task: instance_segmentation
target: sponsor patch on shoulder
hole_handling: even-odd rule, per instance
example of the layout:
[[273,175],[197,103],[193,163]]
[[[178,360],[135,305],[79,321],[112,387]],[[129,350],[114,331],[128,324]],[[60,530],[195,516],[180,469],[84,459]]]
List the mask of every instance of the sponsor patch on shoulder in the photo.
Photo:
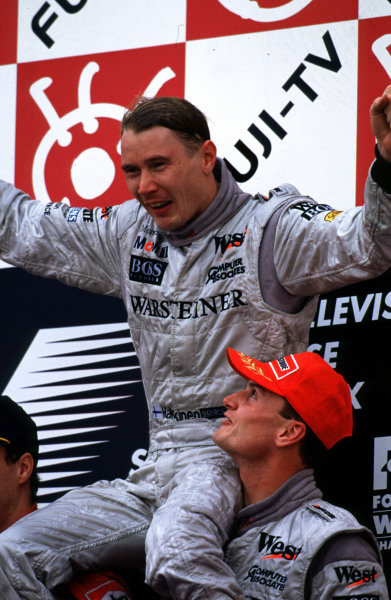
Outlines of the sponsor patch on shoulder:
[[332,210],[334,211],[329,212],[324,218],[324,220],[330,222],[334,220],[338,215],[342,213],[342,211]]
[[74,222],[76,221],[79,214],[82,209],[82,208],[71,207],[68,212],[67,215],[67,221],[70,222]]
[[332,207],[328,205],[324,204],[314,204],[310,202],[306,201],[302,201],[295,204],[290,207],[301,212],[301,217],[307,220],[310,220],[316,216],[320,213],[327,211],[333,211]]

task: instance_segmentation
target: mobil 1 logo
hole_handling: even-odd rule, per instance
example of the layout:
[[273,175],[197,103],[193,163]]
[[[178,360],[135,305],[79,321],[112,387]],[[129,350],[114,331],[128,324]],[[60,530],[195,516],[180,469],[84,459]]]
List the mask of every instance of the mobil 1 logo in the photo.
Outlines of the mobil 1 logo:
[[386,436],[382,437],[378,437],[374,439],[374,473],[373,486],[374,490],[373,501],[373,519],[379,543],[381,550],[391,550],[391,436]]
[[161,285],[162,280],[168,264],[169,263],[150,258],[151,257],[145,258],[141,256],[131,255],[130,260],[129,275],[129,279],[133,281],[155,285]]

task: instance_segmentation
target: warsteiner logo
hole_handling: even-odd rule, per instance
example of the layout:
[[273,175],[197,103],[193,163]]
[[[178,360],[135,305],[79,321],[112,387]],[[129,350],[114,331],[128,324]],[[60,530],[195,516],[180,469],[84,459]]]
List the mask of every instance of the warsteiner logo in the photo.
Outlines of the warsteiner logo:
[[215,243],[215,251],[216,255],[219,251],[223,254],[229,249],[235,246],[239,247],[243,244],[247,230],[243,233],[227,234],[221,237],[214,237]]
[[295,560],[302,550],[302,546],[298,547],[291,544],[288,544],[281,540],[281,536],[274,536],[265,532],[261,532],[259,541],[258,552],[267,552],[267,555],[262,557],[262,559],[271,558],[279,558],[287,560]]

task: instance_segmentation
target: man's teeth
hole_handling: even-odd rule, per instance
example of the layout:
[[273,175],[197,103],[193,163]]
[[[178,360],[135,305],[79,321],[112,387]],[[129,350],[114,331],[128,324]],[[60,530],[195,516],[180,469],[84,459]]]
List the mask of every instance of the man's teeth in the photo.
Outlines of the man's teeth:
[[160,202],[152,204],[151,205],[151,206],[153,209],[160,208],[164,206],[168,205],[169,202]]

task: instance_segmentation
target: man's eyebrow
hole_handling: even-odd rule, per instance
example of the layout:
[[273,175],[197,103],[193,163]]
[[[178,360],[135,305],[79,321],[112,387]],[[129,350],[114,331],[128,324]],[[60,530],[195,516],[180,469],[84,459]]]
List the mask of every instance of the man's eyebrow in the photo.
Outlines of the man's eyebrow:
[[[144,161],[146,165],[151,165],[157,162],[168,162],[169,160],[168,156],[162,155],[154,155],[150,157],[149,157]],[[135,170],[140,167],[131,163],[125,163],[121,165],[121,169],[125,171],[126,170]]]
[[248,387],[255,388],[261,388],[262,386],[255,382],[250,380],[249,382],[248,380]]

